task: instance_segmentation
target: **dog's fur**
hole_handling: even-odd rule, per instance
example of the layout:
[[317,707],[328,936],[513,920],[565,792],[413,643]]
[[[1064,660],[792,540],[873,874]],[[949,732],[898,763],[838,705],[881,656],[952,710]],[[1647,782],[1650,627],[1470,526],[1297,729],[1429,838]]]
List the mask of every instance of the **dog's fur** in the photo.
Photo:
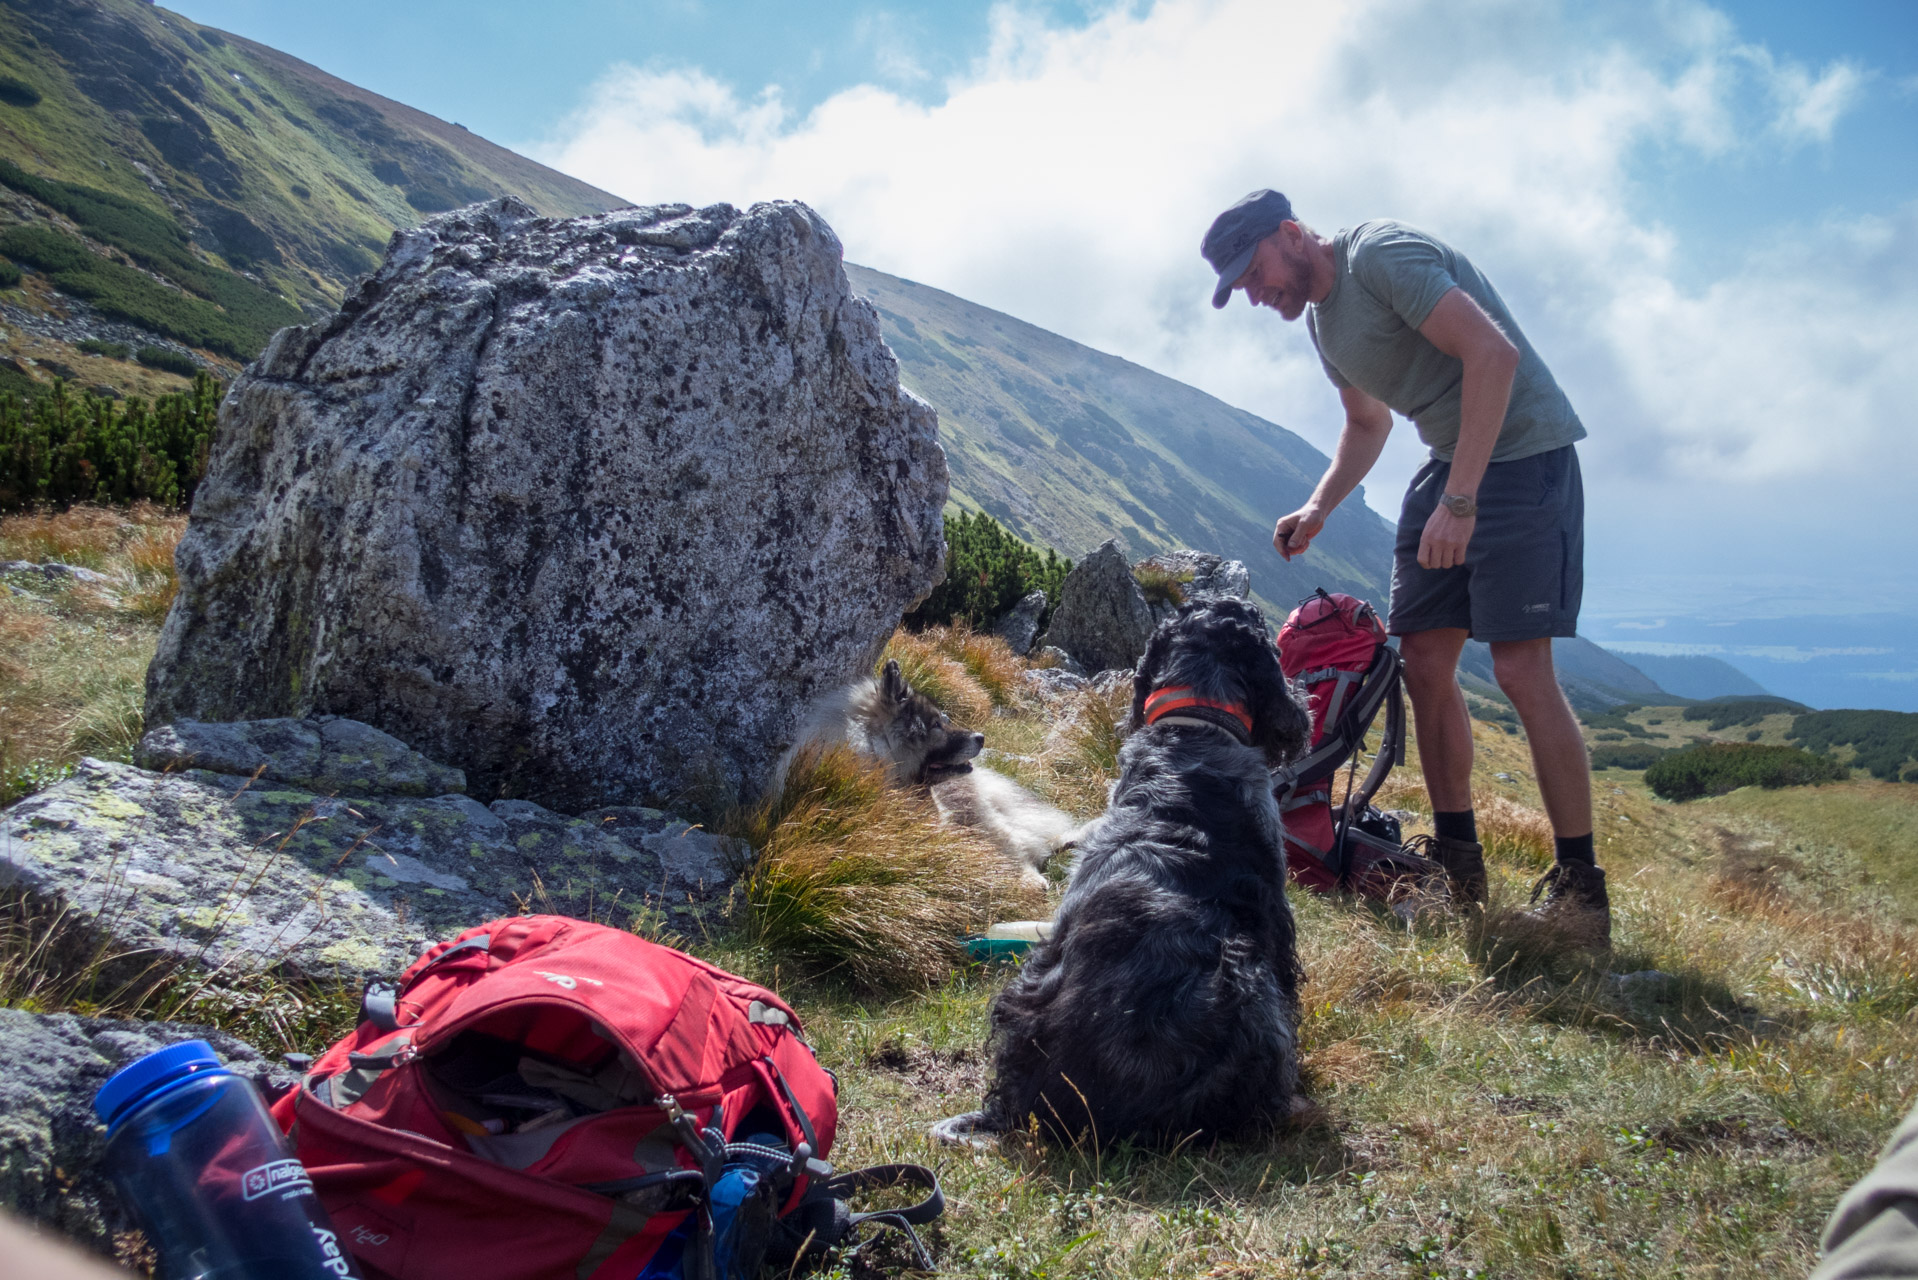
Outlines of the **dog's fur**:
[[[1133,705],[1108,810],[1080,834],[1072,875],[1050,939],[1039,944],[994,1005],[992,1020],[993,1075],[980,1128],[1020,1130],[1032,1120],[1061,1137],[1163,1141],[1198,1132],[1225,1135],[1288,1117],[1297,1091],[1298,967],[1280,824],[1268,771],[1297,755],[1309,738],[1309,719],[1285,681],[1262,616],[1247,602],[1222,598],[1186,605],[1154,633],[1135,677]],[[1162,686],[1192,686],[1201,697],[1243,704],[1252,715],[1251,747],[1206,724],[1145,723],[1145,699]]]
[[809,747],[845,743],[862,755],[885,763],[895,786],[926,786],[943,821],[978,828],[996,844],[1030,887],[1045,888],[1043,869],[1050,855],[1066,841],[1076,825],[1070,816],[1044,802],[1007,777],[971,763],[984,746],[983,734],[958,729],[938,706],[907,684],[896,661],[888,661],[879,678],[862,680],[824,699],[814,710],[776,769],[773,786],[781,786],[795,756]]

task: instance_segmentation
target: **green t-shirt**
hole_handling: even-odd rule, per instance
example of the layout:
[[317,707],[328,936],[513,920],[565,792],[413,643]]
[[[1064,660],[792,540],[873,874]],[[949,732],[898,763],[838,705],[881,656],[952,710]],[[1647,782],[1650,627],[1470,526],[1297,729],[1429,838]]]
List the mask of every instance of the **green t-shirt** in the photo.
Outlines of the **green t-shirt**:
[[1326,371],[1336,387],[1356,387],[1412,421],[1434,457],[1450,461],[1459,433],[1463,362],[1438,350],[1417,330],[1444,295],[1456,286],[1476,301],[1518,348],[1521,356],[1492,462],[1503,462],[1563,447],[1587,436],[1585,429],[1552,375],[1523,334],[1492,285],[1465,256],[1433,237],[1397,221],[1374,219],[1335,234],[1336,276],[1330,295],[1306,309],[1307,326]]

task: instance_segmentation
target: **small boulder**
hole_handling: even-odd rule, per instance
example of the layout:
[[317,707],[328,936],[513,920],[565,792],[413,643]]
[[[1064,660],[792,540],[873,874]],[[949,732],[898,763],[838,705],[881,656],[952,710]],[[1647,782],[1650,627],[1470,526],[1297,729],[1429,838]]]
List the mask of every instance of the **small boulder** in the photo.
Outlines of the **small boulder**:
[[284,718],[217,723],[184,720],[149,731],[139,742],[134,763],[159,773],[194,769],[283,783],[320,794],[433,796],[464,793],[466,785],[463,771],[433,762],[390,735],[348,718],[324,716],[303,720]]
[[0,1046],[4,1046],[6,1066],[0,1073],[0,1203],[21,1217],[99,1253],[113,1255],[117,1237],[136,1225],[101,1167],[106,1135],[92,1108],[93,1097],[109,1077],[136,1058],[186,1040],[206,1039],[232,1071],[255,1082],[270,1099],[294,1083],[293,1073],[232,1036],[199,1026],[39,1014],[0,1008]]
[[1072,655],[1057,646],[1047,645],[1040,647],[1035,656],[1038,660],[1050,662],[1051,666],[1043,669],[1062,671],[1082,680],[1086,677],[1085,669]]
[[1036,589],[1023,598],[992,627],[992,634],[1005,639],[1014,653],[1024,657],[1031,652],[1048,602],[1045,591]]
[[1060,597],[1045,638],[1047,644],[1067,650],[1087,672],[1133,667],[1141,656],[1156,624],[1150,607],[1116,541],[1110,539],[1080,561],[1061,583]]

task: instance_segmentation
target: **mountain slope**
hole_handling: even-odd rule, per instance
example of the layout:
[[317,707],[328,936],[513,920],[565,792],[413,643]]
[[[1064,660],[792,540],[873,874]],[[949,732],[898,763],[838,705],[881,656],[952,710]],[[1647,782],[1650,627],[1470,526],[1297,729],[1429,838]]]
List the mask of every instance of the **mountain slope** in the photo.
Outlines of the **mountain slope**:
[[958,506],[987,511],[1024,538],[1075,557],[1117,535],[1133,557],[1184,545],[1244,560],[1251,572],[1254,592],[1268,609],[1286,610],[1316,587],[1354,592],[1384,606],[1389,583],[1392,530],[1355,495],[1341,507],[1307,556],[1287,564],[1270,547],[1273,521],[1305,500],[1328,460],[1293,433],[1164,376],[930,287],[848,263],[852,286],[879,307],[883,333],[900,361],[904,382],[938,409]]
[[1731,696],[1770,696],[1769,691],[1752,678],[1725,661],[1708,655],[1659,655],[1609,650],[1657,682],[1667,692],[1694,699],[1710,699]]
[[426,215],[504,193],[516,194],[549,215],[568,216],[620,206],[619,198],[525,159],[455,126],[346,83],[286,55],[135,0],[0,0],[0,251],[28,272],[20,287],[0,293],[9,332],[6,352],[32,374],[69,370],[81,381],[149,390],[137,367],[78,347],[89,338],[134,347],[151,342],[228,370],[256,352],[272,329],[334,308],[353,279],[376,266],[390,233]]

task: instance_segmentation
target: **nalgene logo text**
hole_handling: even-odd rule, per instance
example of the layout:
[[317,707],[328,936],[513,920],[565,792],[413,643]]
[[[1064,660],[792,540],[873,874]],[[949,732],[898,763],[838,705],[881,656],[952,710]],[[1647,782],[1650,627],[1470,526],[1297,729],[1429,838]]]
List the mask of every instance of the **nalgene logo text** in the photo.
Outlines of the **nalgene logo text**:
[[259,1166],[247,1171],[242,1178],[243,1199],[249,1202],[273,1193],[303,1194],[312,1192],[311,1183],[306,1171],[298,1159],[286,1159]]
[[350,1277],[352,1273],[349,1263],[339,1245],[335,1233],[317,1226],[311,1226],[323,1259],[322,1266],[340,1277]]

